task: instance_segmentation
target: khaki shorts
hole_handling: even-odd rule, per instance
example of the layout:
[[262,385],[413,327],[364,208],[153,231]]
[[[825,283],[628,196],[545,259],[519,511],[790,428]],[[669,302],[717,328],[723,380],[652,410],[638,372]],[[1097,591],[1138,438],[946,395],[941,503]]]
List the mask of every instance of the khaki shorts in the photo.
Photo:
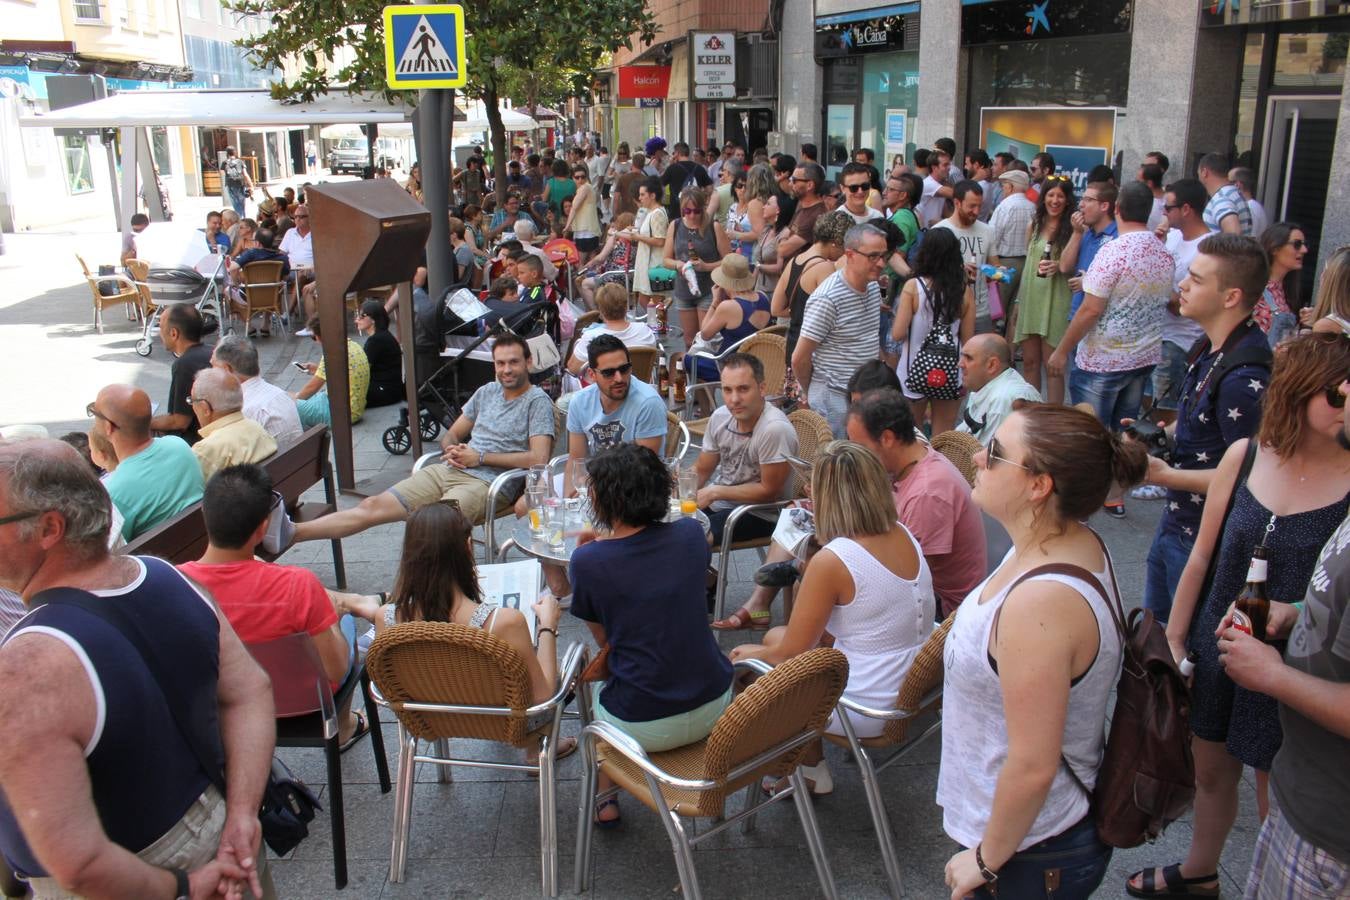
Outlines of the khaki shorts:
[[[484,522],[490,483],[467,472],[444,463],[432,463],[389,489],[410,514],[421,507],[440,501],[453,501],[472,524]],[[497,516],[509,510],[515,499],[512,491],[505,491],[497,500]]]

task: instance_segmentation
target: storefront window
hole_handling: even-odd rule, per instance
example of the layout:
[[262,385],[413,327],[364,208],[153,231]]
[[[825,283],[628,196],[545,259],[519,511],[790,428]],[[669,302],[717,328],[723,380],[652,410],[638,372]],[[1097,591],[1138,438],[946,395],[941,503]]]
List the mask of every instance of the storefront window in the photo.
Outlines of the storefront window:
[[1261,65],[1265,39],[1264,32],[1254,31],[1247,34],[1244,50],[1241,81],[1239,91],[1237,111],[1237,124],[1235,134],[1235,149],[1238,158],[1248,160],[1255,145],[1256,136],[1255,132],[1258,110]]
[[1347,55],[1347,46],[1350,42],[1350,33],[1343,31],[1332,33],[1286,33],[1278,35],[1275,51],[1275,63],[1271,86],[1278,88],[1340,89],[1344,81]]
[[87,139],[82,136],[64,136],[61,140],[69,193],[73,195],[91,192],[93,190],[92,169]]
[[903,153],[907,161],[913,146],[913,123],[918,107],[919,62],[918,52],[906,52],[868,55],[863,61],[863,106],[861,114],[859,146],[872,149],[876,155],[876,166],[883,173],[889,171],[892,159],[898,153]]
[[159,170],[161,176],[173,175],[172,156],[169,145],[168,128],[163,126],[150,127],[152,157]]
[[989,106],[1126,106],[1130,58],[1130,34],[1108,34],[1056,40],[989,45],[970,48],[970,131],[978,127],[979,109]]
[[828,179],[836,179],[843,166],[849,161],[855,126],[855,105],[850,104],[831,104],[827,106],[826,125],[827,135],[823,161]]

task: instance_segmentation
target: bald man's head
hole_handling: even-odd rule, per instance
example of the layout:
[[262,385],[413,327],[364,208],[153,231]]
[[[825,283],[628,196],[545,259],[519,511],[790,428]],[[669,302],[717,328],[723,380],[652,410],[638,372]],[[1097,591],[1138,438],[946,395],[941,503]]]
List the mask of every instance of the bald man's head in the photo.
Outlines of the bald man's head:
[[112,425],[111,431],[122,431],[126,439],[133,441],[145,441],[151,437],[150,425],[152,410],[150,399],[146,392],[132,385],[114,384],[106,387],[100,391],[94,405],[96,417],[104,419],[104,425]]
[[1010,345],[1002,336],[992,333],[974,335],[961,346],[959,365],[964,383],[969,391],[978,391],[1012,365],[1012,353]]
[[1000,372],[1012,365],[1013,359],[1011,347],[1005,338],[995,333],[986,333],[973,336],[971,340],[982,356],[997,358]]

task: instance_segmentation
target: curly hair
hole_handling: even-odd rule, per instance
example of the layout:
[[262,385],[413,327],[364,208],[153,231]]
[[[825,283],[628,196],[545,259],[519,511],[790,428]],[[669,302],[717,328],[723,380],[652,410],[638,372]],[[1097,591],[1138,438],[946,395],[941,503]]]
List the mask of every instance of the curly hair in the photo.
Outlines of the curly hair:
[[597,524],[611,530],[620,524],[643,527],[661,522],[668,513],[672,484],[671,472],[653,450],[635,444],[625,443],[599,452],[587,462],[593,518]]
[[1040,190],[1033,219],[1032,234],[1041,233],[1049,217],[1046,200],[1051,190],[1057,189],[1063,192],[1066,202],[1065,208],[1061,213],[1051,242],[1056,250],[1062,252],[1072,235],[1071,217],[1078,207],[1071,181],[1066,178],[1058,178],[1054,180],[1047,180]]
[[1282,459],[1288,459],[1296,452],[1304,436],[1307,422],[1306,407],[1308,402],[1329,387],[1336,388],[1345,381],[1350,368],[1350,340],[1343,334],[1315,332],[1298,336],[1281,345],[1276,354],[1270,382],[1265,395],[1260,424],[1256,437],[1260,445],[1269,449]]
[[855,223],[852,217],[845,210],[835,210],[819,216],[814,224],[812,237],[814,243],[827,244],[835,244],[842,247],[847,233]]
[[928,278],[928,302],[931,310],[935,315],[941,310],[948,321],[958,321],[961,317],[965,301],[966,276],[959,238],[950,228],[931,228],[920,246],[913,264],[914,278]]

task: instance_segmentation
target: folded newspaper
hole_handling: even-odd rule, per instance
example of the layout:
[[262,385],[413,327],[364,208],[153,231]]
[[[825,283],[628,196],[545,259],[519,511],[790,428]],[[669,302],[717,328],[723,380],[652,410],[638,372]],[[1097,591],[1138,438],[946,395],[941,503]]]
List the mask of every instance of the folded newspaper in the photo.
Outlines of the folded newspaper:
[[795,507],[789,507],[781,510],[772,538],[773,542],[778,544],[800,559],[805,558],[807,540],[815,534],[814,519],[811,510]]
[[539,560],[530,559],[478,566],[479,583],[483,602],[494,603],[502,607],[518,610],[525,618],[533,642],[536,637],[537,621],[531,606],[538,600],[542,582],[542,569]]
[[462,322],[471,322],[488,314],[492,311],[483,304],[473,292],[466,288],[462,288],[449,296],[446,301],[447,308],[457,316]]

